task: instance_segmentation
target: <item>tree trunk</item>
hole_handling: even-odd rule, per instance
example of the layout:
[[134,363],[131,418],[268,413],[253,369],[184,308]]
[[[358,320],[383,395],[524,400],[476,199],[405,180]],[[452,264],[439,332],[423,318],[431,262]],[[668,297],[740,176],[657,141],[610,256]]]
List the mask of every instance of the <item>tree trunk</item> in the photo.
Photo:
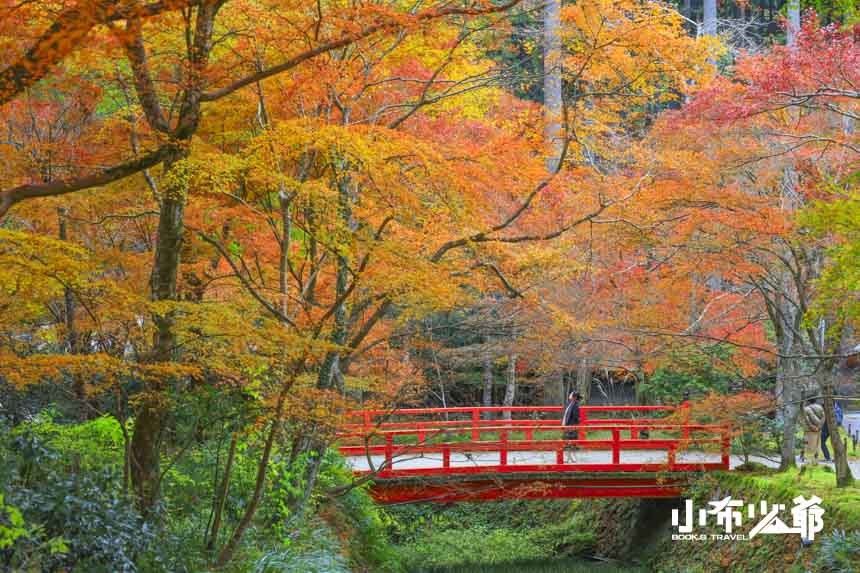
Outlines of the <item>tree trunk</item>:
[[212,551],[216,545],[222,520],[223,511],[228,493],[232,467],[237,445],[238,432],[232,432],[230,446],[225,466],[223,479],[219,488],[215,501],[215,510],[212,528],[207,545],[207,550]]
[[[158,395],[160,388],[147,387],[143,392],[135,419],[131,448],[132,469],[131,474],[133,486],[141,514],[148,515],[158,502],[160,491],[160,446],[165,420],[165,414],[162,401]],[[160,211],[155,259],[151,283],[153,301],[177,300],[177,280],[184,229],[185,189],[180,185],[169,186],[165,191]],[[176,319],[169,313],[152,317],[156,328],[153,351],[151,358],[152,362],[169,362],[175,358],[176,336],[174,328]],[[165,173],[177,162],[185,157],[185,152],[181,151],[165,162]]]
[[787,16],[787,35],[786,44],[789,46],[795,46],[798,32],[800,28],[800,0],[788,0],[786,4]]
[[[493,400],[493,361],[489,358],[485,358],[483,362],[482,378],[483,380],[483,388],[482,403],[484,407],[491,407]],[[492,413],[490,412],[484,412],[484,419],[492,419]]]
[[[348,245],[339,245],[337,260],[337,267],[335,281],[335,293],[334,326],[329,340],[340,348],[347,342],[347,310],[345,298],[347,294],[348,282],[350,271],[348,254]],[[349,231],[350,235],[357,230],[357,225],[353,217],[352,210],[353,197],[351,187],[352,181],[347,172],[349,166],[346,161],[342,161],[339,167],[343,172],[338,181],[338,208],[340,218],[345,230]],[[339,368],[341,350],[335,350],[327,353],[320,371],[318,383],[319,388],[330,388],[336,380],[342,379],[335,375]],[[341,393],[346,389],[340,387]]]
[[717,32],[717,7],[716,0],[704,0],[703,9],[703,19],[702,34],[706,36],[716,36]]
[[216,561],[216,566],[220,567],[230,561],[244,534],[250,525],[255,515],[262,497],[267,475],[268,465],[273,447],[281,426],[281,420],[286,395],[292,385],[292,381],[284,382],[279,395],[272,422],[257,469],[254,492],[242,518],[227,543],[220,552]]
[[[508,356],[508,367],[507,371],[505,392],[503,406],[508,407],[514,406],[513,405],[516,393],[516,368],[517,356],[514,354]],[[504,420],[511,420],[511,411],[504,411]]]
[[826,423],[830,431],[830,438],[833,450],[833,457],[836,474],[837,487],[848,487],[852,486],[854,482],[854,478],[849,467],[847,453],[845,446],[838,431],[839,428],[836,422],[835,407],[833,392],[833,377],[832,372],[826,371],[820,378],[820,386],[823,396],[824,407]]
[[551,172],[555,170],[559,161],[563,145],[561,124],[562,116],[562,46],[560,34],[560,22],[561,0],[547,0],[544,6],[544,44],[543,49],[544,83],[545,140],[547,148],[546,169]]
[[581,394],[583,403],[587,403],[589,401],[592,383],[592,370],[591,366],[585,358],[582,358],[577,369],[576,381],[577,391]]
[[[64,289],[64,302],[62,314],[65,328],[67,350],[69,354],[78,354],[82,352],[81,336],[76,332],[74,291],[67,285]],[[94,408],[89,408],[84,379],[80,374],[76,373],[73,376],[73,385],[75,396],[79,403],[80,410],[79,415],[81,420],[92,419],[91,412],[98,411]],[[58,211],[58,238],[62,241],[68,241],[68,235],[67,224],[68,212],[66,208],[60,207]]]
[[[776,395],[777,401],[777,418],[782,424],[782,435],[780,471],[784,471],[795,466],[796,433],[797,421],[800,410],[801,394],[798,378],[799,374],[799,365],[796,359],[786,357],[794,351],[793,331],[784,328],[783,341],[778,345],[782,356],[778,358],[777,367]],[[786,320],[785,315],[781,313],[781,320]]]
[[313,450],[316,454],[305,474],[305,485],[303,495],[298,499],[298,503],[294,508],[296,515],[301,519],[309,503],[318,478],[321,466],[327,447],[325,444],[317,443]]

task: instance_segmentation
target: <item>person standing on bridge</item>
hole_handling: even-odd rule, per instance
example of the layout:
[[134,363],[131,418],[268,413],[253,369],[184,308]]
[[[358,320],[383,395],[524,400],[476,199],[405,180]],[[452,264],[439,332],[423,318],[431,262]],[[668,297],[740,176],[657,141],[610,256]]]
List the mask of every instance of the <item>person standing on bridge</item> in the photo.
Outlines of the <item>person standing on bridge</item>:
[[823,408],[812,397],[802,411],[802,421],[804,429],[804,449],[801,457],[801,461],[816,464],[817,462],[820,445],[821,432],[825,417]]
[[[573,392],[569,395],[567,404],[564,410],[561,422],[563,426],[577,426],[580,422],[580,404],[582,397],[578,392]],[[565,463],[576,463],[575,451],[576,445],[565,445]],[[578,430],[573,430],[565,430],[563,436],[565,440],[578,440]]]

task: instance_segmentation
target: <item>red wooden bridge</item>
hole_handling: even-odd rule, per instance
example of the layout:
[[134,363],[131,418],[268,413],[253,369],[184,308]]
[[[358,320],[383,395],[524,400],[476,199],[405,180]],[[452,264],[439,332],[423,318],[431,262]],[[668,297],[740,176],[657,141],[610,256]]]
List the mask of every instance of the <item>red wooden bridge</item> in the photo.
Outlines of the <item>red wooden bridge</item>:
[[[440,502],[510,498],[626,497],[678,497],[692,473],[730,469],[730,433],[725,426],[687,424],[688,409],[668,406],[582,406],[579,426],[560,426],[561,407],[540,407],[476,407],[354,411],[348,414],[349,421],[338,432],[339,448],[356,474],[372,478],[371,494],[381,503]],[[565,447],[576,447],[576,461],[565,460]],[[577,430],[579,439],[567,440],[562,436],[566,430]]]

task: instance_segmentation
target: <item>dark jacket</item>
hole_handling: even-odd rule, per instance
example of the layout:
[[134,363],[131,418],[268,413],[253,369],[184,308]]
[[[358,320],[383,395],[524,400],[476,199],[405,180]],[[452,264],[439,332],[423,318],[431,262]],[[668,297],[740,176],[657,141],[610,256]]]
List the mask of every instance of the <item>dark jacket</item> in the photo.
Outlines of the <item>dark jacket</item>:
[[580,424],[580,402],[575,399],[570,401],[569,401],[563,413],[562,420],[562,425],[567,426]]

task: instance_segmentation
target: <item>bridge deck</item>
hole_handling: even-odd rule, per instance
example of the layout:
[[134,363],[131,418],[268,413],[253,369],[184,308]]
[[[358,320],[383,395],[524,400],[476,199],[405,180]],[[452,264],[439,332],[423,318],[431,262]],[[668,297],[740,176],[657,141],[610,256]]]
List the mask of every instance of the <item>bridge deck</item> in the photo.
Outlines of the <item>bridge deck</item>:
[[[635,449],[621,450],[619,463],[614,465],[612,459],[613,451],[608,450],[580,450],[576,452],[576,463],[557,464],[557,453],[553,451],[523,451],[509,452],[506,466],[513,470],[532,471],[536,467],[542,467],[549,471],[565,473],[576,473],[594,471],[624,471],[626,465],[637,471],[645,471],[642,466],[654,466],[654,470],[667,469],[668,451]],[[458,473],[457,468],[470,468],[484,473],[501,467],[501,451],[474,451],[450,453],[450,473]],[[442,454],[427,453],[411,454],[407,452],[393,458],[389,472],[404,475],[406,471],[413,470],[426,474],[426,470],[441,469],[443,462]],[[721,452],[682,451],[677,453],[675,463],[698,467],[703,464],[707,467],[722,464]],[[347,456],[347,462],[355,472],[367,472],[384,466],[385,455],[364,456]],[[598,470],[591,469],[597,466]]]

